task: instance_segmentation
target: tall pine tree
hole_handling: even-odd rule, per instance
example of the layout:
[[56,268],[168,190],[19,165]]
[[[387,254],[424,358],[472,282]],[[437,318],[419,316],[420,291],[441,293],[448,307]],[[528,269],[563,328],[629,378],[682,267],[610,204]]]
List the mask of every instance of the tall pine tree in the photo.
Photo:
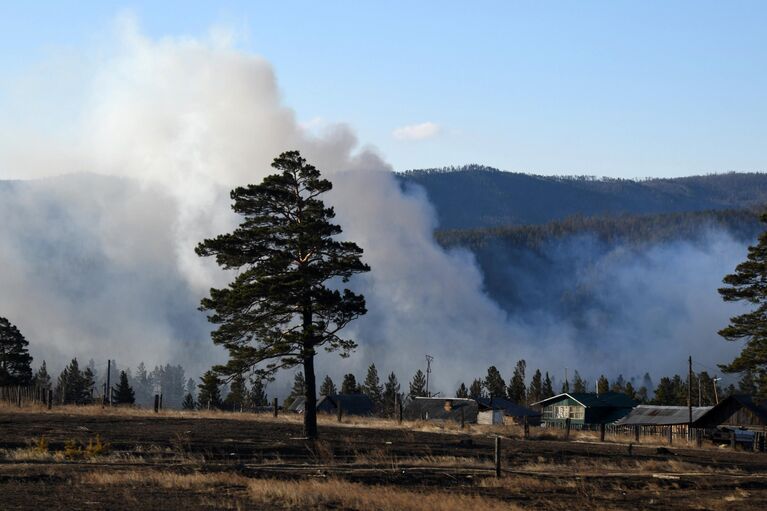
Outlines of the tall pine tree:
[[326,207],[320,197],[333,186],[296,151],[282,153],[271,165],[278,173],[266,177],[261,184],[237,188],[231,192],[234,211],[245,218],[234,232],[203,241],[196,249],[199,256],[215,256],[217,263],[226,270],[238,270],[237,278],[225,289],[211,289],[210,296],[202,301],[201,309],[212,312],[208,320],[221,326],[212,333],[213,341],[229,350],[230,361],[216,370],[229,375],[255,370],[262,376],[270,376],[280,369],[302,365],[306,381],[304,424],[305,435],[309,438],[317,438],[315,356],[319,348],[329,351],[338,350],[345,357],[357,346],[353,340],[341,338],[340,332],[349,322],[366,313],[364,297],[346,289],[342,291],[326,286],[327,281],[346,282],[355,274],[371,270],[361,261],[362,249],[352,242],[334,239],[343,231],[332,221],[335,215],[333,208]]
[[526,360],[518,360],[508,387],[508,396],[511,401],[520,404],[526,404],[526,386],[525,382]]
[[374,405],[377,414],[383,410],[383,393],[384,389],[381,384],[375,364],[371,364],[368,369],[367,374],[362,386],[362,393],[366,395],[370,398]]
[[201,377],[201,382],[198,386],[198,404],[201,409],[217,409],[221,408],[222,404],[220,392],[220,387],[222,382],[215,371],[209,370]]
[[487,375],[484,381],[484,387],[489,397],[493,398],[496,397],[506,397],[506,387],[505,382],[498,369],[494,366],[490,366],[487,371]]
[[[723,299],[728,302],[745,302],[753,306],[751,311],[731,318],[728,326],[719,331],[720,335],[730,342],[746,341],[740,353],[732,362],[719,366],[727,373],[737,373],[750,372],[755,383],[756,393],[761,397],[767,397],[767,285],[767,230],[759,236],[757,244],[749,247],[746,260],[737,266],[734,273],[724,277],[723,282],[726,285],[718,290]],[[767,212],[760,216],[762,222],[767,224]]]
[[31,383],[32,377],[32,367],[31,369],[32,358],[28,352],[28,342],[18,329],[5,318],[0,317],[0,386],[22,385],[27,385]]
[[361,393],[361,388],[358,384],[355,377],[353,373],[349,373],[344,375],[341,387],[341,394],[357,394]]
[[326,375],[320,387],[319,394],[322,396],[328,396],[337,394],[337,390],[335,385],[333,381],[328,374]]
[[118,384],[112,389],[112,403],[119,405],[122,404],[127,404],[131,405],[135,403],[135,395],[133,389],[129,386],[128,377],[125,371],[121,371]]
[[426,379],[424,373],[419,369],[418,369],[409,385],[409,394],[412,398],[419,397],[426,397]]
[[384,387],[383,399],[384,405],[384,413],[386,416],[393,417],[395,416],[395,405],[397,400],[401,399],[400,389],[400,385],[394,372],[389,374],[389,375]]
[[477,399],[485,397],[483,386],[483,381],[480,379],[475,379],[470,386],[469,391],[470,398]]
[[539,401],[543,399],[542,376],[541,371],[537,368],[531,380],[530,385],[528,391],[528,400],[531,404]]
[[461,398],[468,398],[469,396],[469,391],[465,384],[466,383],[461,382],[457,390],[456,391],[456,397]]

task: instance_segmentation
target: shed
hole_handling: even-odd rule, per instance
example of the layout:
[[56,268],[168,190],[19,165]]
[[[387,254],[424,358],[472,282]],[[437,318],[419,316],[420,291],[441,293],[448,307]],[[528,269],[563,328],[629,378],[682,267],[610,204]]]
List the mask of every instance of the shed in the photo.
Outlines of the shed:
[[724,425],[743,427],[750,429],[760,430],[767,427],[767,401],[755,401],[751,395],[732,395],[722,401],[713,407],[700,417],[694,421],[693,426],[700,428],[713,428],[717,426]]
[[541,406],[543,411],[542,416],[543,425],[564,425],[568,417],[572,426],[576,427],[612,423],[627,415],[637,403],[624,393],[608,392],[603,394],[589,393],[563,393],[533,404],[533,406]]
[[481,414],[483,410],[501,410],[504,418],[503,423],[523,424],[526,416],[529,425],[540,425],[541,419],[541,412],[526,407],[504,398],[476,398]]
[[445,398],[423,397],[416,397],[407,403],[403,410],[403,418],[410,420],[426,420],[449,421],[461,422],[462,418],[465,423],[477,423],[479,408],[478,404],[474,399],[460,398]]
[[287,410],[291,412],[298,413],[303,413],[304,409],[305,397],[303,396],[297,396],[291,403],[288,407]]
[[340,404],[343,415],[353,415],[360,416],[373,415],[375,411],[375,407],[373,402],[367,395],[361,394],[333,394],[335,395],[322,396],[317,403],[317,412],[337,413],[339,403]]
[[[678,425],[687,425],[689,422],[689,409],[685,406],[667,406],[645,405],[638,405],[625,416],[615,423],[617,425],[661,426]],[[713,407],[693,407],[692,412],[693,422],[701,417]]]

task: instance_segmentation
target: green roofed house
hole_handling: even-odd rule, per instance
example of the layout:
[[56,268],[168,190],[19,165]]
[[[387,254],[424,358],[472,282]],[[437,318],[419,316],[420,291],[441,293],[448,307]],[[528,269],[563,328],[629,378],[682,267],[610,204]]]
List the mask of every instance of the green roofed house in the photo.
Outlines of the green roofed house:
[[584,428],[588,429],[592,425],[607,424],[617,421],[629,413],[638,404],[624,393],[608,392],[603,394],[589,393],[563,393],[533,404],[532,406],[540,407],[542,411],[541,421],[543,426],[564,426],[569,417],[571,426],[576,429]]

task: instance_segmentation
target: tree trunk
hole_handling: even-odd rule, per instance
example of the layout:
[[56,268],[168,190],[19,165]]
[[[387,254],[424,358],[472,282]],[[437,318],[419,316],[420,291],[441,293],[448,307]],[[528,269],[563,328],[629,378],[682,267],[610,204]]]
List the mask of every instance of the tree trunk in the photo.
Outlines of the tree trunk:
[[[316,439],[318,435],[317,428],[316,403],[317,405],[315,375],[314,366],[314,359],[313,354],[305,357],[304,362],[305,386],[304,425],[304,435],[310,439]],[[310,348],[308,353],[313,353]]]

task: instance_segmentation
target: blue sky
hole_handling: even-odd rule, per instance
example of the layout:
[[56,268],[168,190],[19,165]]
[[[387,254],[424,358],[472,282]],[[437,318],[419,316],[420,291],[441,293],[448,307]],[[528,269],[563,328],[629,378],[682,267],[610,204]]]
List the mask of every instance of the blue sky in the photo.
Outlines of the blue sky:
[[[235,30],[239,49],[265,56],[274,66],[285,101],[302,121],[346,122],[356,130],[362,143],[376,146],[397,170],[476,162],[525,172],[606,175],[624,177],[669,176],[736,170],[767,171],[767,65],[767,2],[622,2],[440,2],[360,1],[286,2],[104,2],[0,3],[0,76],[12,76],[54,52],[74,52],[96,44],[110,31],[117,14],[128,10],[136,15],[144,32],[151,36],[204,35],[214,25]],[[426,124],[420,128],[395,132],[398,128]],[[424,137],[413,141],[406,136],[420,133]]]

